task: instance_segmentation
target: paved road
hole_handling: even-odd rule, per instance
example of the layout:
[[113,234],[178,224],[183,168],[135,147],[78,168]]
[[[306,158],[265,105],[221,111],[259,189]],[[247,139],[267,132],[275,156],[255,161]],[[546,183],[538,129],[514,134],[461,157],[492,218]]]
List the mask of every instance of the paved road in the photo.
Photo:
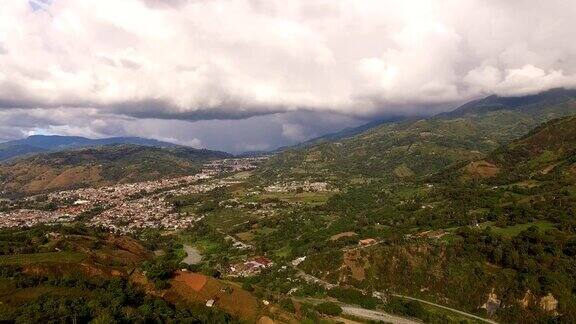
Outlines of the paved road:
[[365,319],[377,321],[382,321],[387,323],[400,324],[419,324],[423,322],[421,322],[406,318],[378,311],[365,309],[363,308],[352,306],[346,305],[341,307],[344,314],[350,315],[358,317]]
[[187,264],[192,265],[200,263],[202,259],[202,255],[200,253],[198,249],[189,245],[183,245],[184,249],[187,254],[187,255],[182,261],[182,262]]
[[421,324],[422,322],[416,319],[412,319],[392,314],[387,313],[382,311],[366,309],[355,305],[345,304],[341,302],[335,300],[331,298],[313,298],[309,297],[303,298],[294,297],[295,300],[304,301],[311,304],[316,305],[324,302],[329,301],[336,303],[342,308],[344,314],[349,315],[367,320],[378,321],[382,321],[387,323],[402,324]]
[[498,324],[497,322],[468,313],[455,309],[449,307],[434,303],[424,300],[421,299],[408,296],[396,294],[392,294],[392,297],[393,296],[410,300],[416,301],[430,305],[448,310],[459,314],[479,320],[488,323],[494,324]]
[[[451,311],[474,319],[488,323],[495,324],[499,324],[492,320],[480,317],[476,315],[465,312],[452,308],[431,302],[413,297],[397,294],[390,294],[393,296],[397,297],[416,301],[437,307]],[[297,270],[299,276],[308,282],[312,282],[317,283],[323,285],[327,289],[332,289],[335,285],[318,278],[306,273],[298,268],[294,267],[295,270]],[[383,292],[382,295],[388,295],[388,293]],[[362,307],[357,309],[362,310]],[[385,312],[381,314],[386,314]]]

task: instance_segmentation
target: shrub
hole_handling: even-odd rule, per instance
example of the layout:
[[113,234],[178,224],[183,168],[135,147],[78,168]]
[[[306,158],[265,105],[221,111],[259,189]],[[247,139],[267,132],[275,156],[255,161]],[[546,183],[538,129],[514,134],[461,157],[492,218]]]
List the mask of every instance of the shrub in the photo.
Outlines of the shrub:
[[340,306],[335,303],[331,302],[325,302],[314,306],[315,310],[322,314],[333,316],[337,316],[341,314],[343,310]]

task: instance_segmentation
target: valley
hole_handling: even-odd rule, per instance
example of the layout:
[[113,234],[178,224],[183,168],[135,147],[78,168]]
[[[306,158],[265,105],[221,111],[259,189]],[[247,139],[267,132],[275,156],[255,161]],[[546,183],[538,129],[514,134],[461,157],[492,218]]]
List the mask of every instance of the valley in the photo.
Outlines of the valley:
[[[43,317],[26,307],[29,302],[44,310],[57,300],[66,316],[75,313],[91,319],[109,316],[126,321],[148,320],[175,321],[186,320],[296,323],[388,321],[394,323],[461,323],[572,322],[576,317],[574,302],[576,252],[576,170],[574,158],[576,151],[574,92],[559,91],[517,100],[489,98],[429,119],[386,122],[346,137],[334,137],[269,155],[240,157],[180,150],[129,146],[111,146],[67,150],[26,157],[1,167],[3,196],[0,202],[0,300],[0,319]],[[57,170],[93,166],[96,161],[103,161],[100,179],[30,191],[30,184]],[[124,296],[114,310],[94,302],[111,294]],[[37,168],[23,175],[17,168],[41,163],[53,166],[49,170]],[[79,294],[85,298],[78,305],[70,301]],[[143,170],[163,170],[155,176]],[[508,114],[517,122],[509,127]],[[114,167],[114,178],[106,174]],[[6,298],[13,292],[19,298]]]
[[536,324],[576,324],[576,27],[576,0],[289,0],[0,0],[0,324]]

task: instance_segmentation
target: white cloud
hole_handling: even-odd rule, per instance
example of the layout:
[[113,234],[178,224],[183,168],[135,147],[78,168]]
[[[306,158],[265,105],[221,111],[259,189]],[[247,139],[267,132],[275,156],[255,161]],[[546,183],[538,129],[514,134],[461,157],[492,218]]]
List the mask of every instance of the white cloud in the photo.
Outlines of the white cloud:
[[0,103],[5,107],[97,107],[101,112],[146,117],[201,119],[212,118],[239,118],[277,111],[311,110],[363,115],[402,111],[407,108],[458,102],[489,92],[504,94],[522,94],[559,86],[574,86],[576,67],[576,2],[564,0],[539,1],[535,0],[504,1],[490,0],[292,0],[204,0],[188,1],[122,0],[55,0],[43,10],[33,10],[28,1],[14,0],[0,2]]

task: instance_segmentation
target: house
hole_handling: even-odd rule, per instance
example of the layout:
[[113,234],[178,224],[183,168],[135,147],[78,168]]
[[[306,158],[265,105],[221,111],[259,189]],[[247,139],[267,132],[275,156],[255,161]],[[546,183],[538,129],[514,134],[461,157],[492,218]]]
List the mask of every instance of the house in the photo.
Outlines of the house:
[[359,240],[358,244],[361,246],[367,246],[372,245],[377,243],[378,242],[374,239],[372,238],[369,238],[365,239]]
[[206,305],[206,307],[213,307],[215,303],[215,300],[213,299],[209,299],[211,300],[207,300]]
[[248,276],[253,275],[259,273],[263,269],[270,267],[274,264],[273,261],[265,257],[259,256],[245,262],[232,265],[229,268],[231,275],[242,276]]
[[272,265],[273,263],[273,261],[265,257],[260,256],[253,259],[252,262],[254,262],[259,266],[257,267],[266,268]]

